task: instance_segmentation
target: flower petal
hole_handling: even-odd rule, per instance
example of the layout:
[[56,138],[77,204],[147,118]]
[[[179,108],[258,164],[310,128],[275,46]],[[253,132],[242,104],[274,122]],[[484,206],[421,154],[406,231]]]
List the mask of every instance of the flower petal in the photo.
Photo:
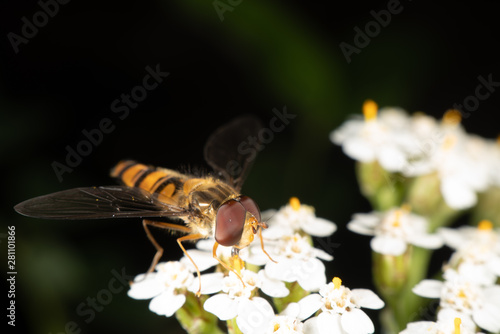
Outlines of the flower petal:
[[160,281],[156,279],[157,275],[156,273],[152,273],[145,275],[140,275],[136,277],[131,285],[130,289],[127,293],[129,297],[136,299],[149,299],[159,295],[165,290],[164,286]]
[[415,286],[412,290],[414,293],[420,296],[428,298],[440,298],[442,289],[443,287],[443,282],[437,280],[425,279],[424,279]]
[[[213,273],[205,274],[201,275],[201,289],[200,294],[212,294],[218,292],[222,289],[223,285],[223,280],[224,276],[223,273],[217,273]],[[189,286],[189,291],[196,293],[198,291],[200,282],[197,277],[190,287]]]
[[149,309],[153,312],[159,315],[164,315],[168,317],[172,316],[178,309],[182,307],[186,299],[185,295],[181,294],[177,295],[169,292],[166,292],[152,299],[149,305]]
[[313,236],[321,237],[325,237],[329,236],[334,233],[337,229],[336,224],[328,220],[321,218],[316,218],[314,219],[310,219],[307,223],[302,225],[302,230],[307,233]]
[[315,258],[312,258],[307,261],[303,261],[299,271],[297,272],[298,276],[297,281],[302,288],[307,291],[318,291],[322,286],[326,284],[325,266],[321,261]]
[[277,298],[281,298],[289,295],[289,291],[286,287],[284,282],[280,280],[270,278],[266,275],[265,270],[261,269],[258,273],[259,278],[260,277],[262,284],[260,288],[263,292],[269,296]]
[[233,318],[237,316],[238,312],[238,301],[231,298],[226,294],[217,294],[207,299],[204,304],[204,309],[209,312],[214,314],[221,320],[225,321]]
[[319,294],[311,294],[298,301],[297,303],[300,309],[298,314],[296,317],[301,321],[308,318],[309,317],[314,313],[323,305],[322,298]]
[[311,318],[304,323],[304,333],[309,334],[341,334],[345,333],[342,329],[340,321],[340,315],[336,314],[331,314],[328,312],[322,312],[316,317]]
[[407,245],[405,241],[401,239],[387,236],[377,236],[372,239],[370,244],[372,249],[376,252],[381,254],[397,256],[402,255],[406,251]]
[[373,291],[366,289],[351,289],[352,298],[356,304],[362,307],[373,309],[379,309],[383,308],[385,304],[383,300],[378,297]]
[[272,307],[267,300],[260,297],[255,297],[252,299],[242,299],[238,306],[238,314],[236,321],[239,328],[244,334],[260,334],[265,332],[274,316],[274,312]]
[[490,332],[494,333],[498,333],[500,330],[500,307],[494,304],[490,303],[484,303],[482,308],[474,311],[472,317],[475,323],[480,327]]
[[[189,254],[200,271],[203,271],[218,264],[218,261],[212,256],[211,252],[208,252],[195,249],[191,249],[186,252]],[[191,260],[185,256],[183,256],[180,261],[182,263],[188,267],[192,272],[197,272]]]
[[409,236],[408,241],[412,244],[418,246],[422,248],[431,249],[435,249],[439,248],[443,246],[443,241],[442,239],[439,235],[435,234],[417,234]]
[[343,330],[350,334],[360,334],[373,333],[375,329],[372,321],[365,312],[359,309],[353,308],[349,312],[345,312],[340,319]]

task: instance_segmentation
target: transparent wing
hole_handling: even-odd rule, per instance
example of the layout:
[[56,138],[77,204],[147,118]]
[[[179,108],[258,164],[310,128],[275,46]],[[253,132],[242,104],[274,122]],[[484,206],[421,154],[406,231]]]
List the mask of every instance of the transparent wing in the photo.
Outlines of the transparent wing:
[[167,204],[159,200],[157,196],[139,188],[123,186],[110,186],[106,187],[97,187],[77,188],[58,192],[34,198],[23,202],[13,208],[20,214],[31,217],[53,219],[89,219],[139,217],[179,217],[187,215],[189,213],[182,208]]
[[229,123],[219,128],[210,136],[204,149],[204,157],[208,164],[214,169],[216,176],[222,179],[239,191],[255,159],[257,151],[260,149],[258,132],[262,129],[262,124],[258,118],[249,115],[237,118]]

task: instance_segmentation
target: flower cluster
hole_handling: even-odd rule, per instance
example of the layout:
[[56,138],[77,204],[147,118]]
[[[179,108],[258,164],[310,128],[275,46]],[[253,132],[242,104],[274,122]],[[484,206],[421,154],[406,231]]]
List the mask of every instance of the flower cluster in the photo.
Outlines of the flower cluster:
[[[228,272],[223,266],[216,272],[201,275],[201,303],[189,303],[198,289],[198,280],[194,275],[196,268],[189,258],[193,259],[200,271],[204,271],[220,263],[212,257],[213,239],[202,240],[197,243],[197,249],[192,249],[179,261],[173,261],[157,264],[155,272],[137,276],[128,293],[130,297],[137,299],[151,299],[150,310],[160,315],[170,316],[175,315],[188,331],[191,322],[185,319],[186,314],[208,313],[227,323],[229,332],[256,333],[374,333],[374,324],[359,307],[378,309],[384,307],[384,302],[368,289],[349,289],[341,284],[340,279],[336,278],[329,284],[326,279],[324,261],[331,261],[334,257],[320,249],[313,247],[311,236],[329,236],[337,229],[336,224],[316,216],[313,207],[303,204],[295,197],[279,210],[270,210],[262,214],[268,218],[269,228],[263,232],[266,252],[260,242],[255,241],[235,255],[231,253],[231,247],[218,246],[216,255],[233,270]],[[209,325],[196,327],[198,332],[212,332],[213,320]],[[197,304],[203,308],[194,313],[192,309]],[[270,304],[269,297],[273,300],[275,305]]]
[[413,291],[420,296],[440,299],[440,309],[437,317],[443,322],[449,322],[454,318],[460,318],[463,326],[470,331],[474,331],[476,326],[495,333],[500,331],[500,285],[494,284],[500,275],[500,231],[493,230],[491,222],[487,221],[481,221],[477,228],[465,227],[455,230],[444,228],[440,231],[443,235],[448,245],[456,250],[447,264],[443,275],[444,281],[427,279],[416,285]]
[[364,119],[356,117],[346,122],[338,129],[332,132],[330,138],[335,143],[342,146],[344,152],[352,158],[362,163],[378,162],[384,170],[393,173],[398,172],[405,178],[433,174],[439,177],[441,194],[448,205],[454,209],[467,209],[477,204],[477,193],[500,185],[498,170],[500,166],[500,148],[499,141],[489,140],[467,133],[461,125],[461,113],[456,110],[448,110],[440,121],[422,113],[410,114],[399,108],[384,108],[380,110],[373,101],[367,100],[363,107]]
[[[328,237],[338,229],[336,224],[316,216],[314,207],[302,204],[294,197],[278,210],[267,210],[261,216],[268,227],[244,249],[220,246],[212,239],[201,240],[181,260],[158,264],[153,272],[136,277],[128,293],[134,299],[151,299],[150,310],[160,315],[175,316],[186,330],[198,333],[222,333],[219,321],[225,321],[229,333],[257,334],[261,333],[354,334],[374,333],[374,321],[360,308],[381,309],[381,324],[385,332],[452,334],[476,333],[478,329],[500,333],[500,241],[500,231],[494,229],[491,221],[500,221],[500,141],[487,140],[467,133],[462,126],[460,112],[448,110],[440,121],[421,113],[410,115],[400,108],[379,108],[373,101],[366,101],[363,107],[364,118],[353,118],[331,133],[330,139],[341,146],[344,152],[357,161],[356,168],[360,189],[374,207],[372,212],[355,214],[346,226],[352,232],[371,236],[373,279],[378,295],[368,289],[348,289],[337,276],[327,282],[325,263],[334,259],[332,255],[314,246],[312,237]],[[432,251],[445,245],[455,250],[442,269],[442,280],[426,279]],[[408,323],[408,319],[424,308],[424,298],[440,298],[436,321],[419,321]],[[448,228],[466,209],[471,209],[472,217],[487,216],[477,227]],[[215,271],[195,277],[194,272],[204,272],[215,266]]]
[[428,234],[428,223],[425,218],[410,212],[408,207],[395,208],[385,212],[374,212],[367,214],[355,214],[352,221],[348,223],[347,228],[356,233],[367,235],[373,235],[374,237],[371,241],[371,246],[374,251],[381,254],[397,256],[402,255],[407,249],[407,245],[410,244],[425,248],[432,249],[440,248],[443,244],[442,239],[438,234]]

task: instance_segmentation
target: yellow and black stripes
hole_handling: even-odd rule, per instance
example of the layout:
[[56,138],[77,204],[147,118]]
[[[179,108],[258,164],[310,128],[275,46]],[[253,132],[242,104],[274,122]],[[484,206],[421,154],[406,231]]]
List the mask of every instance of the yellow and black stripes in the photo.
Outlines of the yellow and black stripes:
[[138,187],[152,193],[157,193],[175,201],[177,198],[179,190],[182,190],[184,184],[188,177],[172,170],[152,168],[134,161],[127,160],[119,162],[111,171],[111,176],[116,178],[125,185],[132,187]]

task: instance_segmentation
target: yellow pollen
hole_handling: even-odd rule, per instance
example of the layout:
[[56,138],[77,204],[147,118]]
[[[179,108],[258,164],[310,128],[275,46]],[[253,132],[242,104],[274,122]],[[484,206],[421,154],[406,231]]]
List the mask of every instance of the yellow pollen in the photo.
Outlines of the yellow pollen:
[[397,210],[395,213],[395,218],[392,225],[394,226],[392,227],[400,227],[401,223],[400,225],[401,214],[401,210]]
[[443,148],[444,150],[448,150],[452,148],[456,143],[457,139],[456,136],[452,135],[447,135],[444,140],[443,143]]
[[233,255],[230,259],[230,263],[232,268],[241,276],[241,270],[244,268],[245,264],[243,260],[237,255]]
[[367,121],[375,120],[377,116],[378,107],[376,103],[372,100],[369,100],[369,99],[365,101],[363,105],[363,114],[366,122]]
[[478,229],[484,231],[491,231],[493,229],[493,225],[491,221],[487,220],[481,220],[478,225]]
[[462,290],[460,290],[458,294],[458,297],[461,298],[466,298],[466,295],[464,291]]
[[442,121],[444,123],[448,125],[458,125],[461,121],[462,118],[461,115],[460,111],[459,111],[455,109],[448,109],[443,116]]
[[342,281],[340,278],[336,277],[335,276],[332,280],[332,282],[334,285],[334,289],[339,289],[341,285]]
[[280,328],[280,325],[276,323],[277,324],[274,324],[273,332],[277,332]]
[[291,197],[289,201],[290,206],[296,211],[298,211],[300,208],[300,202],[298,198],[296,197]]
[[457,318],[454,319],[454,325],[455,329],[454,330],[454,334],[460,334],[460,331],[461,319],[457,317]]

